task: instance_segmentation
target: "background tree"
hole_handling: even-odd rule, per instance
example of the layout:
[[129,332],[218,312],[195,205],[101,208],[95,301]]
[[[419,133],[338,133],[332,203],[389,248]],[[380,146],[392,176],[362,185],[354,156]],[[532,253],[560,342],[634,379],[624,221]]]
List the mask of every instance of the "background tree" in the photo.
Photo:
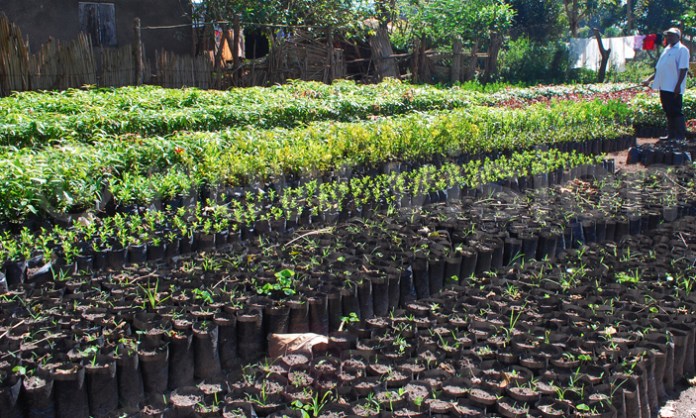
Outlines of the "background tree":
[[563,34],[564,27],[563,13],[564,13],[562,5],[558,0],[511,0],[510,4],[515,13],[512,22],[510,32],[512,39],[516,39],[520,37],[526,37],[535,42],[548,42],[558,38]]
[[672,26],[680,26],[688,31],[694,24],[694,16],[696,13],[696,0],[636,0],[636,6],[635,15],[637,28],[642,32],[647,33],[658,33]]
[[239,15],[245,24],[249,26],[265,27],[270,24],[277,27],[283,27],[302,26],[308,28],[321,28],[330,27],[343,28],[354,27],[357,21],[365,16],[368,2],[360,0],[267,0],[263,1],[243,0],[203,0],[194,9],[199,10],[200,17],[208,21],[231,21],[235,15]]
[[586,23],[597,19],[603,14],[615,17],[620,15],[624,17],[624,13],[625,1],[621,0],[562,0],[568,26],[571,37],[578,37],[578,32],[583,22]]
[[[489,51],[489,58],[485,77],[489,77],[495,70],[497,55],[503,35],[506,34],[512,23],[512,19],[515,13],[510,4],[503,0],[471,0],[467,1],[453,0],[412,0],[401,3],[401,14],[411,23],[416,39],[421,39],[421,43],[427,39],[437,45],[451,46],[455,52],[462,46],[467,47],[470,52],[469,64],[463,78],[471,79],[473,75],[472,66],[475,62],[477,52],[484,47]],[[453,74],[453,80],[459,79],[459,75]]]

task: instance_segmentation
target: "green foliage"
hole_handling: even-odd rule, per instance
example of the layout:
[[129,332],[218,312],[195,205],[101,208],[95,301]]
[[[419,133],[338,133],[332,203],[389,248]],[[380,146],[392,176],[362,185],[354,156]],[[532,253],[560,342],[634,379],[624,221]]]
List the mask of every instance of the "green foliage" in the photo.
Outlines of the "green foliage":
[[568,78],[569,70],[568,50],[563,42],[536,42],[524,36],[509,42],[506,49],[501,52],[499,67],[500,78],[506,82],[515,83],[526,83],[531,84],[560,82]]
[[563,6],[561,1],[556,0],[512,0],[509,2],[515,13],[510,31],[513,39],[521,37],[528,37],[534,42],[553,42],[559,38],[563,30],[562,21]]
[[159,291],[159,279],[155,280],[154,288],[151,284],[149,278],[146,287],[142,285],[138,284],[138,286],[143,293],[146,299],[142,306],[149,308],[154,311],[158,307],[160,303],[164,302],[171,297],[168,295],[163,297]]
[[[165,212],[148,211],[143,214],[116,215],[99,220],[86,226],[76,221],[71,229],[55,228],[51,231],[41,230],[36,238],[27,230],[23,230],[19,240],[7,232],[0,237],[0,260],[19,260],[26,259],[37,250],[42,250],[47,258],[51,258],[51,249],[43,250],[40,242],[64,242],[73,240],[87,242],[97,239],[102,242],[112,241],[116,238],[124,243],[136,241],[146,242],[153,237],[152,231],[171,230],[174,236],[189,236],[208,220],[217,219],[209,233],[229,231],[231,218],[235,217],[239,223],[248,223],[248,219],[262,218],[269,212],[279,209],[281,213],[288,213],[302,205],[312,213],[320,207],[341,208],[345,202],[353,201],[362,205],[376,202],[385,196],[389,205],[395,205],[395,196],[424,194],[454,187],[475,188],[483,184],[492,183],[515,176],[521,177],[584,165],[597,164],[602,158],[573,153],[565,153],[552,149],[548,151],[534,151],[518,152],[509,157],[502,156],[496,159],[474,160],[462,165],[447,163],[438,168],[431,165],[425,165],[413,171],[351,178],[350,182],[339,181],[322,183],[318,188],[315,182],[284,190],[282,197],[274,200],[265,200],[262,194],[247,193],[245,199],[252,204],[243,205],[236,200],[230,202],[231,209],[225,204],[218,204],[209,201],[204,211],[199,204],[192,215],[182,208],[175,210],[165,208]],[[283,270],[275,274],[275,282],[256,283],[258,293],[267,295],[290,296],[296,291],[294,271]],[[153,285],[148,281],[147,286],[139,285],[143,295],[143,306],[153,309],[170,296],[159,292],[159,280]],[[205,303],[214,303],[213,292],[202,288],[194,288],[192,292],[193,299]],[[203,271],[217,271],[221,266],[211,257],[204,256],[200,265]],[[358,321],[358,317],[354,313],[342,319],[342,323]],[[196,266],[192,264],[187,268],[191,273]]]
[[645,59],[633,60],[627,61],[624,72],[618,72],[614,71],[610,68],[607,74],[607,81],[614,82],[619,82],[640,83],[651,75],[654,71],[654,64],[652,60]]
[[618,21],[623,21],[622,18],[625,14],[622,9],[622,0],[603,0],[579,1],[563,0],[564,9],[566,13],[565,20],[567,22],[569,31],[572,36],[576,36],[579,28],[584,24],[594,27],[605,28],[614,25]]
[[307,403],[303,403],[301,400],[296,400],[291,403],[291,408],[301,411],[303,418],[312,418],[319,417],[326,404],[334,398],[330,391],[326,391],[321,397],[319,393],[315,393],[312,397],[311,401]]
[[285,269],[276,273],[275,272],[276,281],[271,283],[265,283],[256,289],[258,294],[267,295],[272,295],[275,293],[280,293],[286,296],[291,296],[296,294],[295,284],[294,280],[295,276],[295,272],[289,269]]
[[[255,126],[212,132],[171,131],[167,136],[111,135],[71,138],[62,137],[55,147],[39,145],[43,141],[30,126],[10,122],[2,126],[9,137],[22,138],[25,148],[0,147],[0,161],[6,169],[0,173],[0,220],[20,221],[31,214],[59,214],[87,210],[111,193],[120,205],[149,205],[157,200],[186,195],[203,184],[241,186],[283,175],[312,176],[343,166],[367,165],[374,166],[395,160],[430,158],[435,155],[455,155],[502,149],[514,149],[549,141],[548,132],[553,129],[555,141],[596,138],[618,130],[624,132],[629,108],[623,105],[593,105],[585,103],[523,109],[492,109],[474,104],[492,105],[516,97],[564,97],[568,88],[519,89],[488,95],[482,94],[469,84],[447,89],[424,86],[410,86],[394,80],[375,86],[360,87],[352,83],[337,83],[332,86],[305,83],[279,88],[286,97],[317,97],[282,109],[274,108],[269,99],[257,108],[257,124],[276,124],[324,113],[321,119],[357,119],[374,115],[396,115],[412,111],[404,116],[376,118],[366,122],[320,122],[296,128],[265,130]],[[0,109],[15,114],[14,104],[20,109],[37,108],[35,114],[60,131],[74,123],[69,96],[29,94],[0,100]],[[94,96],[76,90],[77,100],[85,105],[91,99],[114,112],[128,101],[147,103],[151,93],[162,94],[164,89],[143,88],[141,98],[134,90],[124,89],[125,95],[108,101],[97,91]],[[205,98],[211,111],[231,98],[221,92],[201,92],[194,97],[199,102]],[[556,111],[593,119],[591,125],[574,118],[572,124],[557,118]],[[150,107],[163,106],[182,92],[176,91],[157,99]],[[90,128],[84,120],[73,125],[75,129],[85,133],[99,130],[100,122]],[[48,111],[53,105],[63,108],[65,119]],[[111,123],[128,131],[131,122]],[[250,98],[260,98],[260,92],[250,91]],[[276,97],[272,87],[266,90],[271,98]],[[436,109],[426,113],[413,113],[420,109]],[[517,138],[520,132],[531,131],[522,139]],[[166,120],[167,109],[159,111]],[[596,92],[596,88],[575,91]],[[161,129],[176,129],[175,124]],[[195,130],[199,121],[189,126]],[[181,101],[169,104],[176,108]]]
[[355,312],[350,312],[350,314],[346,316],[341,317],[341,322],[339,326],[339,331],[343,331],[344,328],[346,324],[359,322],[360,320],[358,316]]
[[213,304],[214,300],[210,291],[203,289],[198,288],[194,288],[192,291],[193,296],[194,300],[199,301],[202,303],[209,304]]
[[616,274],[616,281],[621,284],[636,284],[640,282],[640,274],[638,270],[633,271],[625,272],[620,272]]
[[450,0],[433,0],[429,1],[412,1],[402,6],[407,20],[413,21],[414,33],[421,35],[426,35],[436,40],[444,40],[451,41],[454,36],[459,36],[466,42],[488,39],[491,31],[504,32],[511,26],[514,10],[503,0],[472,0],[468,1]]
[[237,14],[246,27],[256,27],[262,29],[268,29],[266,25],[271,22],[279,27],[285,26],[290,27],[298,25],[305,27],[309,26],[308,31],[316,31],[331,27],[338,29],[355,28],[356,23],[361,22],[369,9],[367,1],[339,0],[268,0],[264,1],[238,0],[202,0],[201,5],[193,8],[197,18],[209,22],[224,20],[231,21]]
[[[113,141],[113,135],[135,134],[146,135],[169,135],[178,131],[212,131],[234,126],[247,126],[265,129],[280,127],[292,128],[323,120],[347,121],[407,113],[416,110],[424,111],[465,106],[477,98],[468,90],[447,90],[429,86],[414,86],[395,80],[387,80],[379,84],[362,86],[350,81],[337,80],[331,85],[315,82],[294,81],[284,85],[267,88],[234,89],[227,91],[203,91],[196,89],[167,89],[151,86],[95,89],[71,89],[61,92],[26,92],[0,99],[0,145],[20,147],[54,145],[76,142],[91,144]],[[108,146],[141,145],[143,140],[134,136],[124,136]],[[186,162],[187,153],[176,155],[176,160]]]
[[[643,33],[659,33],[672,26],[681,26],[687,28],[693,28],[696,5],[695,0],[637,0],[635,13],[636,17],[636,27]],[[693,29],[689,30],[693,33]]]
[[[665,126],[665,118],[660,103],[658,95],[654,94],[652,95],[640,94],[632,101],[632,107],[634,111],[634,122],[636,125],[655,126]],[[683,110],[687,120],[696,118],[696,92],[692,90],[687,90],[683,99]]]

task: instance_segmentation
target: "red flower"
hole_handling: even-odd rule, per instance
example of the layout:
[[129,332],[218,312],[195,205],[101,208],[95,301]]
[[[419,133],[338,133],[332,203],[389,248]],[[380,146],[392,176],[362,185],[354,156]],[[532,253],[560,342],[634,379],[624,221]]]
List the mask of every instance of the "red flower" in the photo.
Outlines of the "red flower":
[[182,155],[185,151],[184,149],[178,146],[176,146],[174,150],[174,152],[178,155]]

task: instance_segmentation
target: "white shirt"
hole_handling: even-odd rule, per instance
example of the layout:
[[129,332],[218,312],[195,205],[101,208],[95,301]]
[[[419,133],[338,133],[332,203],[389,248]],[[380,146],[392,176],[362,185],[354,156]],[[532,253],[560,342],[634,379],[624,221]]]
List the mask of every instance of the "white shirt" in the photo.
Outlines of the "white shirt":
[[[666,47],[659,59],[656,65],[656,71],[652,87],[656,90],[660,90],[674,92],[677,85],[679,74],[679,70],[689,68],[689,61],[690,57],[688,48],[679,42],[672,46]],[[680,88],[680,93],[684,94],[686,87],[686,77],[683,78]]]

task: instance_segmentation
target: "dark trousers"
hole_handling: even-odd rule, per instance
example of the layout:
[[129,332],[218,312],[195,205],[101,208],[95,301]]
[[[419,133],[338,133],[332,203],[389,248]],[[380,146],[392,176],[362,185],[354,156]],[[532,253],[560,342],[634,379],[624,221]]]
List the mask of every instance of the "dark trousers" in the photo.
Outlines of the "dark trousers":
[[683,140],[686,136],[686,124],[682,109],[683,105],[683,94],[676,95],[672,92],[660,90],[660,99],[663,110],[666,113],[668,133],[666,139],[676,139]]
[[665,113],[668,118],[674,118],[683,116],[682,110],[683,104],[683,94],[676,95],[672,92],[660,90],[660,99],[662,107]]

